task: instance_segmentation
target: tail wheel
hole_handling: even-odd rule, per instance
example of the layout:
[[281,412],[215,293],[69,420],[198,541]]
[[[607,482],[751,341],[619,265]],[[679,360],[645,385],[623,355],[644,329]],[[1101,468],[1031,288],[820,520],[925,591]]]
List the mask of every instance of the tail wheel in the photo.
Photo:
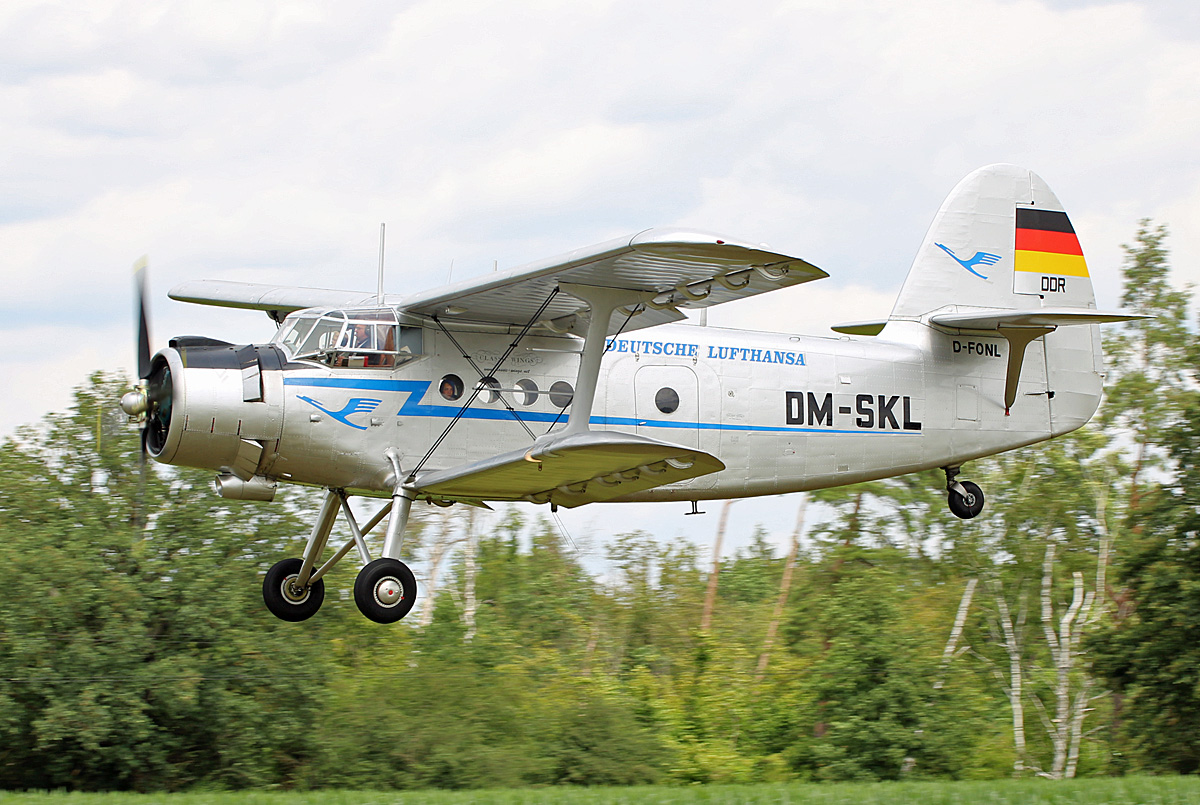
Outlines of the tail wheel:
[[323,578],[302,589],[297,587],[295,583],[303,563],[300,558],[289,558],[278,562],[269,569],[263,582],[263,597],[268,610],[278,618],[291,622],[298,622],[310,618],[319,610],[324,598],[324,583]]
[[416,600],[417,588],[415,577],[407,565],[397,559],[381,558],[368,563],[358,574],[354,588],[355,601],[361,613],[370,620],[383,624],[393,623],[405,617],[412,608]]
[[979,486],[971,481],[965,481],[958,483],[966,493],[965,497],[953,488],[948,493],[948,507],[954,515],[962,519],[972,519],[981,513],[984,507],[984,496]]

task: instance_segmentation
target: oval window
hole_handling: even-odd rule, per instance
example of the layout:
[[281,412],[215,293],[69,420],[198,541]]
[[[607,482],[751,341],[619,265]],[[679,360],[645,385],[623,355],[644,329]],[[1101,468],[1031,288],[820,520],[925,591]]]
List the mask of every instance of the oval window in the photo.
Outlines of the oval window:
[[564,381],[557,381],[549,388],[549,394],[552,404],[556,407],[563,409],[570,405],[573,397],[573,387],[568,383]]
[[666,414],[670,414],[674,412],[678,409],[680,401],[678,394],[674,389],[667,387],[663,387],[655,394],[655,404],[659,411]]
[[451,401],[458,400],[462,396],[464,387],[463,382],[457,375],[452,374],[448,374],[441,379],[439,386],[439,392],[444,399]]
[[537,384],[530,379],[521,379],[516,382],[516,387],[522,392],[517,396],[522,405],[529,406],[535,403],[539,395],[539,390]]
[[482,388],[479,395],[482,402],[488,404],[495,402],[500,399],[500,394],[499,390],[501,387],[499,381],[493,377],[488,376],[480,379],[479,384]]

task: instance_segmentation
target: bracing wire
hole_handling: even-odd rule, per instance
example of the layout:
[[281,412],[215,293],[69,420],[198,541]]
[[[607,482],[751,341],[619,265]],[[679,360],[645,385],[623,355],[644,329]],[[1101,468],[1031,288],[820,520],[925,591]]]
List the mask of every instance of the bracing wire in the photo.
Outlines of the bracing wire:
[[[550,293],[513,341],[499,358],[487,376],[493,376],[508,358],[559,292],[559,288],[555,287]],[[441,435],[436,439],[427,452],[409,474],[410,480],[414,478],[452,429],[484,388],[480,383],[443,431]],[[438,321],[436,314],[432,320]]]

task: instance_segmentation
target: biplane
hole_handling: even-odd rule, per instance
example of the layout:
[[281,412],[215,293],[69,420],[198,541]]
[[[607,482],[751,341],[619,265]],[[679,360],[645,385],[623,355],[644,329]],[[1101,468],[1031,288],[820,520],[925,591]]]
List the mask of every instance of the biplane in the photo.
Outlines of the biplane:
[[[319,611],[328,570],[352,552],[361,560],[353,595],[362,615],[381,624],[398,621],[410,611],[418,594],[414,574],[399,558],[412,506],[524,501],[556,508],[620,501],[696,501],[814,490],[936,468],[944,469],[949,510],[961,518],[977,517],[985,503],[979,485],[957,478],[964,462],[1063,435],[1085,424],[1098,407],[1104,376],[1098,324],[1138,318],[1121,311],[1098,311],[1078,238],[1062,206],[1041,177],[1013,165],[991,165],[966,176],[939,209],[887,320],[838,325],[832,338],[790,334],[798,319],[774,323],[784,332],[733,330],[685,323],[686,312],[819,280],[828,274],[805,260],[742,241],[699,232],[652,229],[533,264],[405,295],[322,289],[212,281],[189,281],[171,290],[171,299],[266,312],[279,329],[267,344],[237,345],[202,337],[178,336],[152,357],[141,298],[138,387],[121,400],[124,411],[142,423],[144,450],[158,462],[214,470],[219,494],[235,500],[271,501],[280,483],[306,484],[327,490],[302,555],[277,562],[266,574],[262,592],[269,611],[287,621],[303,621]],[[360,525],[349,503],[352,495],[385,499],[376,514]],[[331,530],[341,514],[352,536],[326,556]],[[364,536],[386,520],[382,552],[373,558]]]

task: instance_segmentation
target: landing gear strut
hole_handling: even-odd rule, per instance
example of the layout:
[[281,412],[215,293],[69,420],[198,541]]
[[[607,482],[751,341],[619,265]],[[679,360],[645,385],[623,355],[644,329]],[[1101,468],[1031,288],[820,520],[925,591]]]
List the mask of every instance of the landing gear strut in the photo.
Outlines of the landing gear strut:
[[945,467],[948,507],[953,514],[962,519],[972,519],[982,512],[985,500],[983,493],[978,485],[970,481],[960,481],[955,480],[961,469],[957,467]]
[[[364,565],[355,582],[355,602],[364,616],[377,623],[388,624],[400,620],[411,611],[418,593],[414,574],[398,557],[413,500],[409,491],[398,487],[390,505],[384,506],[361,530],[351,510],[345,490],[328,490],[301,558],[289,558],[276,563],[267,573],[263,586],[263,597],[268,610],[278,618],[293,622],[306,620],[316,613],[324,599],[324,575],[348,553],[356,548]],[[352,537],[321,565],[320,561],[339,510],[344,512]],[[381,558],[372,561],[364,536],[390,514]]]

